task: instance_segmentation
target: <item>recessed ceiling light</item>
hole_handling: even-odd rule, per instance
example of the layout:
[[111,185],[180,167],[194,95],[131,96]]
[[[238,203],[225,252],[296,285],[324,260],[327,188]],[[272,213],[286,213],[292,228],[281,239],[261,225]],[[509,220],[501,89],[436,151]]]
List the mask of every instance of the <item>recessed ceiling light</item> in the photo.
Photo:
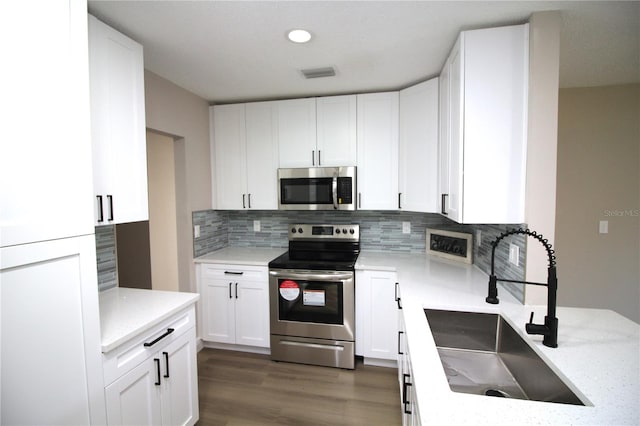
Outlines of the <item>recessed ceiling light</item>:
[[288,34],[287,36],[289,40],[295,43],[305,43],[311,40],[311,35],[308,31],[300,29],[295,29],[297,30],[291,30]]

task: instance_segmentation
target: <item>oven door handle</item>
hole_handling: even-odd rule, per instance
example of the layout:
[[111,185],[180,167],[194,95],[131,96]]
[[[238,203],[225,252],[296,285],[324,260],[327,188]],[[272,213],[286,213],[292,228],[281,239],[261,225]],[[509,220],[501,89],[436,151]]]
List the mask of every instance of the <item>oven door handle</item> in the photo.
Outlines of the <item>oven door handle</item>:
[[279,278],[287,278],[303,280],[328,281],[345,280],[353,278],[353,272],[321,272],[309,270],[270,270],[269,274],[274,277]]
[[333,206],[336,211],[338,208],[338,189],[337,191],[338,185],[338,174],[334,173],[332,181]]

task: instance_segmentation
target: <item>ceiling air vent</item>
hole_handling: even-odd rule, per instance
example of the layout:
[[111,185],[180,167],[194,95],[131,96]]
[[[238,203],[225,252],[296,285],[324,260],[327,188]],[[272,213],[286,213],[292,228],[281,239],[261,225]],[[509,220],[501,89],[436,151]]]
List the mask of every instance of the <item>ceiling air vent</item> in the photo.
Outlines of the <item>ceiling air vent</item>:
[[332,67],[326,67],[322,68],[308,69],[301,70],[302,74],[308,79],[326,77],[331,77],[336,75],[335,69]]

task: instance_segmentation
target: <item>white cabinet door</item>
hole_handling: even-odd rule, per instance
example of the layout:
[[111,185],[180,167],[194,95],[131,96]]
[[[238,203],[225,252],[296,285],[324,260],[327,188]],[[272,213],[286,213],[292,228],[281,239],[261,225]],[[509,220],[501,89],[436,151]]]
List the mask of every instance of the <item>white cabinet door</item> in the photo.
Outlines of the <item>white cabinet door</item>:
[[403,210],[422,212],[437,212],[438,201],[438,79],[435,78],[400,91],[399,166],[399,183],[400,201],[399,208]]
[[205,279],[202,283],[201,292],[203,311],[201,314],[203,324],[202,339],[224,343],[235,343],[235,305],[233,301],[234,290],[234,282],[231,280],[219,279]]
[[448,79],[448,93],[441,103],[441,110],[449,115],[441,117],[441,191],[443,207],[441,211],[451,219],[461,223],[524,223],[524,200],[525,190],[528,77],[528,25],[513,26],[469,31],[461,33],[445,64],[441,78],[443,82]]
[[357,104],[356,95],[347,95],[343,96],[321,97],[316,99],[317,129],[317,166],[357,166],[357,134],[356,130],[357,116]]
[[0,321],[2,332],[0,338],[1,367],[0,386],[0,424],[49,424],[54,420],[60,424],[100,424],[105,422],[104,392],[99,319],[94,235],[89,235],[9,247],[0,249]]
[[398,206],[398,138],[399,106],[398,92],[380,93],[357,95],[357,123],[358,197],[358,208],[365,210],[396,210]]
[[[93,221],[90,129],[88,89],[86,1],[40,1],[33,2],[4,2],[2,6],[2,22],[0,34],[3,40],[3,65],[0,83],[0,113],[2,117],[2,137],[0,144],[0,243],[2,247],[93,233]],[[53,101],[52,107],[38,113],[38,100]]]
[[91,107],[91,136],[93,148],[93,163],[96,224],[121,223],[148,220],[148,200],[145,123],[143,50],[141,45],[89,15],[89,52]]
[[214,159],[214,181],[216,208],[221,209],[241,209],[247,207],[246,190],[246,158],[245,145],[246,138],[245,119],[245,104],[214,106],[210,108],[213,138],[212,150]]
[[162,367],[161,388],[162,425],[183,425],[194,424],[199,417],[198,408],[197,365],[195,338],[195,328],[192,328],[189,332],[177,339],[159,352]]
[[277,210],[278,206],[277,181],[277,171],[279,162],[278,149],[278,143],[277,102],[258,102],[256,103],[247,103],[245,107],[246,147],[245,153],[246,157],[247,192],[247,208],[263,210]]
[[385,271],[356,271],[356,311],[358,315],[356,326],[356,342],[358,354],[365,357],[365,363],[367,357],[378,359],[397,360],[398,331],[396,295],[396,273]]
[[259,281],[239,280],[237,288],[237,299],[235,299],[235,343],[249,346],[264,347],[270,347],[269,322],[269,304],[268,283],[265,281]]
[[107,424],[112,425],[144,425],[153,426],[162,424],[161,411],[161,365],[162,361],[159,356],[149,358],[105,388],[105,396],[107,408]]
[[277,101],[278,116],[279,167],[283,168],[298,167],[308,167],[317,166],[316,154],[316,103],[315,98],[299,99]]

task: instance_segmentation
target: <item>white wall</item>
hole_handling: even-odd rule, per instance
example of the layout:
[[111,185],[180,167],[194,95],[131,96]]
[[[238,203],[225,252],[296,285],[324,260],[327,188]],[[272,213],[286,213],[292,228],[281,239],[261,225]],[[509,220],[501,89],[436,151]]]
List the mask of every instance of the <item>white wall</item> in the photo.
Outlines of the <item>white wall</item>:
[[[557,118],[559,79],[560,41],[560,11],[534,13],[530,19],[530,58],[527,167],[525,206],[525,221],[530,229],[537,232],[555,246],[556,177],[557,149]],[[526,281],[546,283],[548,263],[546,249],[531,237],[527,239],[526,273]],[[525,292],[525,304],[546,304],[547,287],[527,286]]]
[[176,180],[177,228],[179,283],[179,290],[196,292],[196,288],[193,263],[193,244],[192,211],[211,209],[211,173],[209,139],[209,106],[207,101],[163,78],[145,69],[146,124],[149,129],[172,136],[174,140],[174,148]]

